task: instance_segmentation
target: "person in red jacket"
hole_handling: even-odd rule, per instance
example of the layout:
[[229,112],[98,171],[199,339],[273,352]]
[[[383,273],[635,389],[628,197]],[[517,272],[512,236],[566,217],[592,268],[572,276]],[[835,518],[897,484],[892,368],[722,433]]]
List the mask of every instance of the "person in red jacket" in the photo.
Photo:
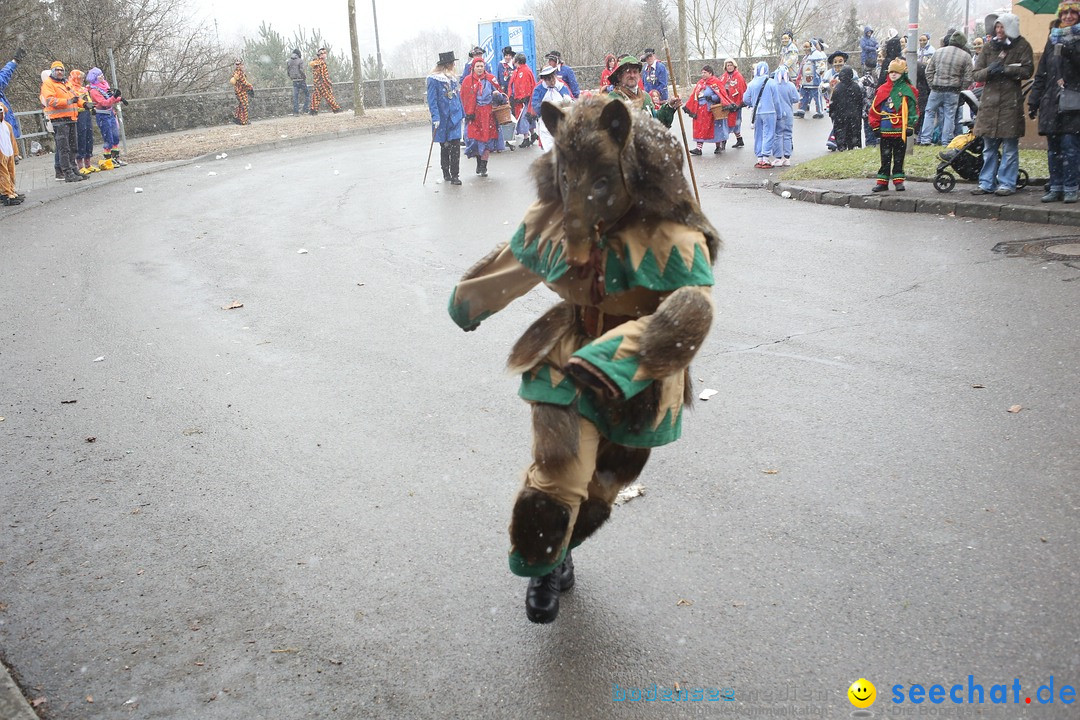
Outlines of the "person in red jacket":
[[742,100],[748,84],[738,69],[734,59],[728,57],[724,64],[724,71],[720,76],[721,84],[726,90],[732,104],[736,105],[736,110],[732,111],[734,122],[731,126],[737,141],[733,147],[740,148],[745,146],[741,133],[742,111]]
[[610,76],[617,66],[617,57],[610,53],[605,56],[604,67],[600,76],[600,90],[601,94],[610,92],[613,88],[610,80]]
[[[730,127],[734,126],[734,118],[731,112],[733,105],[727,90],[713,72],[712,66],[706,64],[701,70],[700,79],[693,89],[684,107],[684,111],[693,118],[693,137],[698,145],[689,152],[693,155],[701,155],[704,142],[712,142],[716,144],[715,153],[719,154],[725,149]],[[714,105],[722,108],[728,112],[722,119],[716,119],[712,113]]]
[[536,120],[529,115],[529,106],[533,92],[537,84],[534,74],[528,66],[526,56],[519,52],[515,57],[515,69],[510,78],[508,88],[512,114],[519,120],[515,132],[525,136],[519,147],[524,148],[533,144],[537,138],[535,128]]
[[465,116],[467,134],[465,156],[475,157],[477,162],[476,174],[486,178],[489,154],[493,151],[501,152],[505,145],[500,136],[499,130],[492,111],[492,102],[495,93],[499,91],[496,78],[486,70],[484,59],[480,56],[471,60],[470,71],[462,84],[461,95]]

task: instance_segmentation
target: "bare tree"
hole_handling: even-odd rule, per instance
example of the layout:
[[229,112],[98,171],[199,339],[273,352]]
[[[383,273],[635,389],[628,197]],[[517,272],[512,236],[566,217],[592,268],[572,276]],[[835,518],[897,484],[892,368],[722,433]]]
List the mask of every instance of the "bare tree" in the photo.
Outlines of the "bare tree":
[[421,32],[409,40],[399,45],[390,53],[388,65],[398,77],[424,77],[433,69],[441,52],[454,51],[460,63],[467,55],[466,41],[458,34],[445,27],[439,30]]
[[721,39],[725,33],[724,26],[729,16],[731,0],[691,0],[687,8],[687,16],[688,32],[691,36],[690,41],[690,54],[700,58],[714,58],[720,55]]
[[[129,97],[161,95],[210,89],[224,82],[230,64],[224,51],[212,36],[205,24],[193,20],[185,0],[4,0],[3,51],[11,45],[23,46],[29,53],[24,63],[27,68],[45,69],[54,59],[84,70],[94,66],[108,68],[108,49],[113,49],[120,81]],[[40,79],[37,71],[16,74],[16,95],[37,98]],[[20,109],[37,104],[19,102]]]

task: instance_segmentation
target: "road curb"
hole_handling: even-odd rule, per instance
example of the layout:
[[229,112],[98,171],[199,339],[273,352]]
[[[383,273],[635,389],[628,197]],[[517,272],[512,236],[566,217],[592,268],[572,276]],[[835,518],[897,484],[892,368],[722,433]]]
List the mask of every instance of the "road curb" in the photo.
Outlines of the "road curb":
[[14,681],[4,663],[0,663],[0,718],[7,720],[40,720],[33,710]]
[[766,189],[778,196],[817,204],[864,209],[872,209],[893,212],[909,212],[997,220],[1070,226],[1080,226],[1080,208],[1072,208],[1020,205],[991,200],[982,202],[953,199],[946,193],[934,198],[901,197],[892,193],[879,195],[850,193],[773,180],[768,180],[765,185]]
[[29,199],[21,205],[6,210],[0,214],[0,218],[11,217],[40,207],[52,202],[119,182],[145,176],[175,168],[214,160],[216,156],[225,153],[230,155],[241,156],[277,149],[283,149],[357,135],[375,134],[405,127],[418,127],[430,125],[428,121],[416,121],[370,128],[361,128],[341,130],[242,146],[211,152],[185,160],[165,161],[152,167],[139,169],[137,164],[127,166],[130,170],[121,169],[109,171],[104,176],[99,173],[92,176],[93,180],[75,183],[70,187],[64,187],[60,194],[36,200],[31,203]]

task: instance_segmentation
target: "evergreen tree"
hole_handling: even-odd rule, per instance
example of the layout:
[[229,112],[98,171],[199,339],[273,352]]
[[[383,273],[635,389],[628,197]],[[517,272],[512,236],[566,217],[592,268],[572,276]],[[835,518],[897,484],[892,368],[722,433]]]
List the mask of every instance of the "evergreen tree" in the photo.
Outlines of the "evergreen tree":
[[847,17],[842,27],[836,48],[844,50],[853,54],[860,52],[860,42],[862,35],[862,26],[859,22],[857,16],[857,8],[853,3],[849,8]]
[[258,38],[244,38],[243,57],[248,78],[256,88],[291,87],[286,71],[287,61],[293,49],[300,50],[309,84],[312,80],[311,70],[306,64],[315,58],[319,47],[324,47],[328,50],[327,65],[332,82],[346,82],[352,79],[352,61],[342,53],[335,53],[331,45],[322,38],[321,31],[298,28],[289,40],[263,21],[258,30]]

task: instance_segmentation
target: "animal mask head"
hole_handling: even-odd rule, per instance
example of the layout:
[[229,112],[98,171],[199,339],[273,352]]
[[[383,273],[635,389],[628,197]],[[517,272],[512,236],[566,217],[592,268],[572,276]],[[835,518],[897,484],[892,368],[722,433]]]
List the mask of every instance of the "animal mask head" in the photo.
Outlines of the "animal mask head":
[[635,203],[628,181],[635,159],[633,149],[633,120],[628,106],[621,101],[596,97],[580,101],[569,113],[546,101],[541,107],[541,117],[555,140],[555,179],[563,205],[563,223],[567,263],[574,267],[588,264],[592,250],[599,242],[602,235],[622,218]]

